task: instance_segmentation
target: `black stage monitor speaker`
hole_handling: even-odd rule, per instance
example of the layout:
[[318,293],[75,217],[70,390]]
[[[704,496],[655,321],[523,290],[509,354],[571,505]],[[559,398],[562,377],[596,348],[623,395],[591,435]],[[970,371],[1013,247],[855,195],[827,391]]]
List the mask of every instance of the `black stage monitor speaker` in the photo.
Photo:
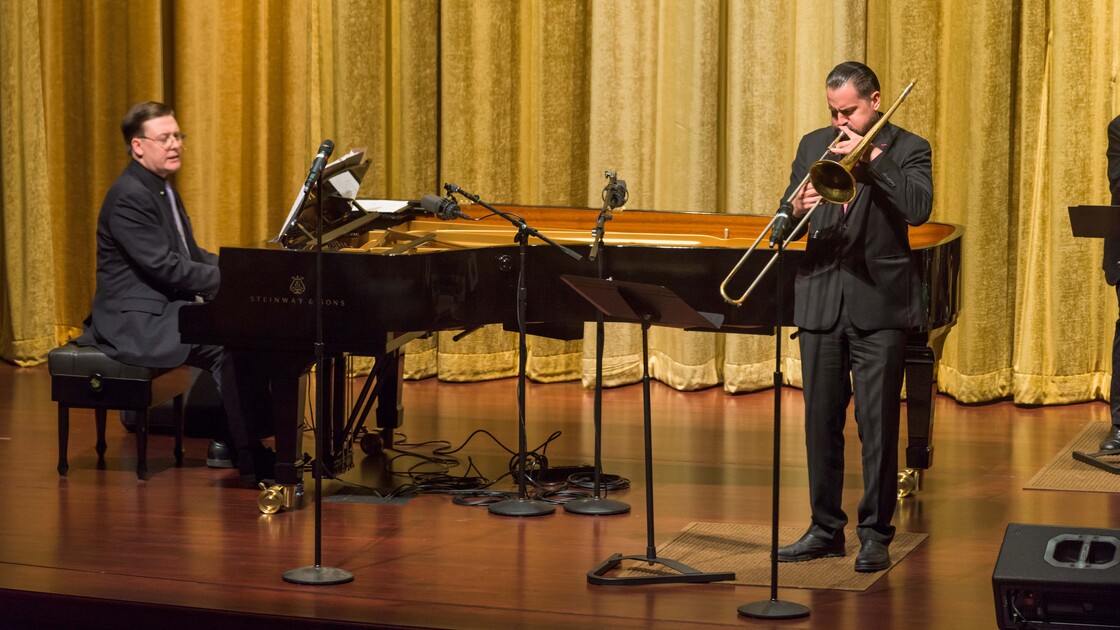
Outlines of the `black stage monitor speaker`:
[[1003,630],[1018,630],[1023,628],[1077,630],[1120,628],[1120,530],[1114,530],[1019,524],[1010,524],[1007,528],[992,578],[998,627]]

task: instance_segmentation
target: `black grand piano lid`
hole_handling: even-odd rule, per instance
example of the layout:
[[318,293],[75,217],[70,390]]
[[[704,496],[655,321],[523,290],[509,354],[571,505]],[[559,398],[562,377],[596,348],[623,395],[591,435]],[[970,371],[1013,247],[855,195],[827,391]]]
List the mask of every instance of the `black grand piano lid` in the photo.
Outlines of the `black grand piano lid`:
[[[365,149],[351,149],[345,156],[327,165],[320,175],[323,197],[323,242],[328,243],[341,235],[349,232],[378,217],[377,213],[366,212],[355,204],[358,188],[371,163],[363,159]],[[298,196],[276,241],[288,249],[306,249],[316,246],[318,225],[316,189],[314,187],[300,204]]]

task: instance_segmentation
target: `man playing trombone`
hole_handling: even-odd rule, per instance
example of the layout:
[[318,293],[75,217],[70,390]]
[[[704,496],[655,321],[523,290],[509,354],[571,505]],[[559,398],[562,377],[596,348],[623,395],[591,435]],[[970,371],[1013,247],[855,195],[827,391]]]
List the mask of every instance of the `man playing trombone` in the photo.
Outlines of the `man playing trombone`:
[[[835,67],[826,79],[826,95],[832,125],[806,134],[800,142],[785,195],[796,221],[812,211],[807,228],[807,249],[796,276],[794,324],[800,329],[809,482],[812,519],[808,530],[797,542],[778,549],[778,561],[793,562],[845,555],[845,526],[848,519],[841,505],[844,470],[844,428],[848,404],[853,394],[862,452],[864,491],[858,507],[856,532],[861,543],[854,570],[873,573],[890,567],[888,547],[895,533],[891,521],[895,510],[903,355],[907,330],[922,324],[925,308],[918,271],[911,258],[907,226],[923,224],[931,214],[933,189],[930,144],[922,138],[886,121],[898,103],[886,115],[880,114],[880,85],[872,70],[860,62],[844,62]],[[799,185],[835,136],[830,152],[856,161],[849,165],[854,195],[845,203],[820,203],[824,186],[815,178]]]

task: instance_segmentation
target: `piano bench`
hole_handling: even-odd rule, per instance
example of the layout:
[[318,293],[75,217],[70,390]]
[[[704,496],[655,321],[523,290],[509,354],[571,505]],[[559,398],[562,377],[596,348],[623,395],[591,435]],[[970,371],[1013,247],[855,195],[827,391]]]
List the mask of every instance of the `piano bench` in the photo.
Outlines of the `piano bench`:
[[48,365],[51,376],[52,400],[58,403],[58,435],[59,443],[58,474],[64,477],[69,469],[67,457],[69,430],[69,409],[74,408],[91,408],[95,410],[97,437],[98,470],[104,468],[106,414],[108,410],[130,410],[136,412],[137,476],[142,480],[148,478],[146,457],[148,430],[148,409],[172,399],[175,422],[175,442],[174,451],[176,466],[182,466],[183,396],[190,386],[190,368],[185,366],[168,369],[149,368],[122,363],[109,357],[96,348],[69,343],[48,353]]

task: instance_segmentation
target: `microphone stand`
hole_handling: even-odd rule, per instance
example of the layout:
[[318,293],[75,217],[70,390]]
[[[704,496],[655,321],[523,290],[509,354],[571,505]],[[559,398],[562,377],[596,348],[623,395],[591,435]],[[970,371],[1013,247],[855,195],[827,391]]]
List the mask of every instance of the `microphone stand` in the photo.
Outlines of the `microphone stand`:
[[555,505],[531,498],[527,495],[526,481],[527,443],[525,413],[527,346],[526,341],[527,273],[528,237],[533,236],[557,248],[577,260],[581,260],[582,256],[570,249],[553,241],[525,223],[523,219],[512,214],[503,212],[484,202],[478,197],[456,187],[455,191],[477,204],[508,221],[519,229],[515,238],[518,243],[520,265],[517,287],[517,316],[519,332],[519,361],[517,394],[518,408],[518,436],[519,444],[518,497],[497,502],[487,507],[491,514],[507,516],[537,516],[555,513]]
[[781,340],[781,327],[783,312],[783,276],[784,244],[786,235],[776,233],[778,250],[776,254],[777,264],[776,283],[775,349],[773,439],[772,511],[771,536],[771,576],[770,599],[751,602],[738,607],[738,614],[747,617],[765,619],[793,619],[809,616],[811,610],[802,604],[778,599],[778,563],[777,559],[778,539],[779,507],[781,427],[781,395],[783,386]]
[[316,425],[315,429],[316,452],[314,474],[315,486],[314,539],[314,565],[289,570],[283,574],[284,581],[297,584],[312,585],[332,585],[353,582],[354,574],[342,569],[322,566],[322,477],[324,468],[325,430],[323,376],[325,369],[323,330],[322,252],[323,248],[323,198],[322,181],[319,177],[315,183],[316,189],[317,225],[315,270],[316,274],[315,286],[316,304],[315,314],[316,322],[316,340],[314,346],[316,366]]
[[[602,434],[602,408],[604,337],[604,314],[597,310],[596,328],[595,385],[594,408],[594,448],[593,497],[571,501],[564,504],[564,510],[570,513],[584,515],[610,515],[626,513],[632,508],[629,504],[616,500],[603,498],[601,494],[602,456],[601,442]],[[589,258],[597,261],[598,279],[604,279],[604,262],[601,253],[605,231],[605,222],[612,219],[612,207],[609,199],[605,199],[603,208],[599,214],[594,233],[595,238]]]

